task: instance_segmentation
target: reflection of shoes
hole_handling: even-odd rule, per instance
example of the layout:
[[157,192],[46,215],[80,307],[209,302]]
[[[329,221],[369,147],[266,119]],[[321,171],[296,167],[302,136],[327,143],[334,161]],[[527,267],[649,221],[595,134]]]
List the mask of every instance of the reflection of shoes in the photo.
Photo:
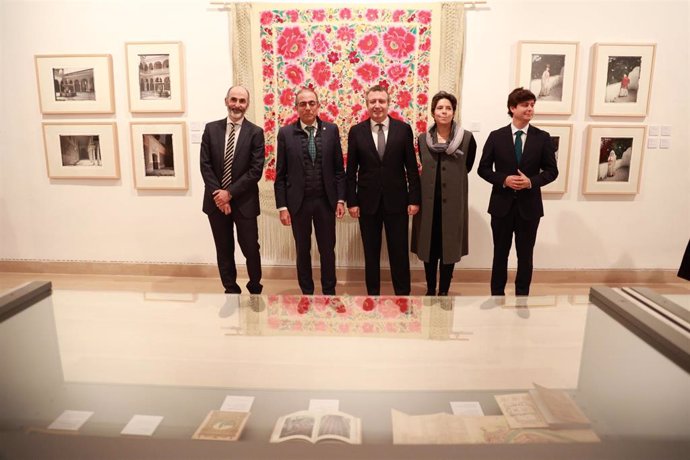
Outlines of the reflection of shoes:
[[233,315],[237,311],[239,304],[239,295],[235,294],[233,295],[227,295],[225,302],[221,307],[218,314],[220,318],[225,318]]
[[427,290],[427,293],[426,291],[425,296],[436,296],[436,292],[433,290]]
[[530,313],[528,307],[526,306],[516,305],[516,309],[515,309],[517,314],[520,318],[527,319],[530,317]]
[[448,296],[448,292],[440,292],[439,291],[438,296],[442,296],[446,297]]
[[503,296],[493,296],[488,298],[480,305],[480,309],[491,309],[505,304],[505,297]]
[[265,307],[263,296],[251,294],[249,297],[247,305],[252,311],[257,312],[263,311]]

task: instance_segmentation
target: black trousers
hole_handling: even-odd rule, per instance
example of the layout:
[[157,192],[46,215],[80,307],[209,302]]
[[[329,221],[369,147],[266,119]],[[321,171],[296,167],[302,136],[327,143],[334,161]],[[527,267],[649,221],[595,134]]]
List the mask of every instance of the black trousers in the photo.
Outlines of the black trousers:
[[533,269],[533,251],[540,219],[528,220],[520,216],[517,203],[513,203],[508,215],[501,217],[491,216],[491,225],[493,237],[494,248],[491,281],[491,295],[505,295],[504,289],[507,282],[507,273],[508,259],[514,234],[518,263],[515,284],[515,294],[523,296],[529,295]]
[[305,198],[300,208],[295,215],[291,215],[291,225],[296,247],[296,262],[298,282],[303,294],[311,296],[314,292],[314,284],[312,275],[311,246],[312,224],[315,231],[320,258],[322,291],[324,295],[335,295],[336,280],[335,257],[336,234],[335,227],[335,211],[331,206],[326,196],[314,198]]
[[378,210],[375,214],[367,215],[360,215],[359,221],[365,258],[365,278],[368,295],[380,295],[380,265],[382,237],[382,230],[385,228],[391,275],[395,295],[410,295],[410,270],[408,240],[408,230],[409,218],[407,213],[385,213],[380,205]]
[[234,230],[237,229],[237,240],[241,250],[246,259],[246,264],[249,280],[246,286],[248,291],[253,294],[260,294],[263,287],[260,282],[262,275],[260,251],[259,250],[257,217],[244,218],[238,211],[234,211],[227,216],[221,212],[213,212],[208,216],[213,235],[216,248],[217,262],[222,283],[226,293],[242,293],[237,281],[237,272],[234,258],[235,244]]

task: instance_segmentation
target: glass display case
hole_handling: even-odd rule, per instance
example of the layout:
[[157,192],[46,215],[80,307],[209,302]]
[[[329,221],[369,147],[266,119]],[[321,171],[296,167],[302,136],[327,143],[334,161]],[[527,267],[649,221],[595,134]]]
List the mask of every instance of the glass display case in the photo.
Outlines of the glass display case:
[[[663,297],[647,290],[593,289],[590,296],[483,297],[247,296],[197,293],[53,290],[49,283],[30,283],[3,295],[0,304],[0,386],[0,458],[71,458],[82,455],[104,458],[397,458],[686,458],[690,449],[690,341],[687,296]],[[594,437],[580,443],[560,429],[506,427],[496,396],[529,392],[535,385],[564,391],[587,417]],[[451,402],[477,402],[484,416],[502,424],[481,424],[471,443],[395,445],[392,412],[416,416],[451,412]],[[361,420],[361,444],[286,442],[275,445],[269,442],[276,421],[283,415],[307,409],[314,400],[334,400],[340,410]],[[253,396],[250,414],[238,441],[226,442],[191,439],[210,411],[220,410],[227,396]],[[156,415],[163,418],[151,436],[127,436],[121,432],[134,415]],[[66,410],[90,412],[90,418],[76,431],[47,428]]]

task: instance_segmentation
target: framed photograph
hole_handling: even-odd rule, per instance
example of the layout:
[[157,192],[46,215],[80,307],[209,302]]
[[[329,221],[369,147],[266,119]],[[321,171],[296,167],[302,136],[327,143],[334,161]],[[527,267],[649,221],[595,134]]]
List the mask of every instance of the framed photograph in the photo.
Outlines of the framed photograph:
[[556,180],[541,188],[542,193],[553,194],[563,194],[567,192],[570,159],[572,147],[572,124],[543,123],[535,122],[534,125],[546,131],[551,135],[551,139],[555,149],[559,174]]
[[48,177],[55,179],[118,179],[120,175],[116,123],[43,123],[43,134]]
[[521,86],[530,90],[537,96],[536,115],[569,115],[573,112],[574,96],[579,46],[579,42],[559,42],[519,41],[518,46],[518,53],[516,77],[516,86]]
[[187,166],[187,157],[186,122],[134,122],[130,124],[135,188],[140,189],[183,190],[188,189]]
[[42,114],[79,114],[114,113],[114,106],[112,64],[112,55],[34,55],[40,106]]
[[635,194],[639,192],[642,163],[647,126],[629,125],[610,126],[600,125],[590,125],[588,129],[587,144],[583,190],[583,194]]
[[184,112],[185,108],[183,66],[182,42],[169,42],[147,43],[131,42],[126,44],[126,53],[130,112],[136,113],[138,112],[145,113],[157,112],[176,113]]
[[647,115],[654,67],[656,44],[594,44],[593,49],[593,73],[591,77],[590,110],[590,116],[628,116],[643,117]]

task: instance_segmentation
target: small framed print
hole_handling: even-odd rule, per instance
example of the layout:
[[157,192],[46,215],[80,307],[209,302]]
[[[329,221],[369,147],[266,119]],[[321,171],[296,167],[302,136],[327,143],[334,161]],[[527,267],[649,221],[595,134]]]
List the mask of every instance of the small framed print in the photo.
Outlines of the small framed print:
[[34,55],[40,106],[42,114],[83,114],[114,113],[114,106],[112,64],[112,55]]
[[187,164],[187,157],[186,122],[134,122],[130,124],[135,188],[140,189],[183,190],[188,189]]
[[574,101],[574,92],[577,69],[579,42],[561,42],[519,41],[518,46],[518,53],[516,77],[516,85],[526,88],[533,92],[537,97],[538,104],[536,110],[538,115],[568,115],[572,113]]
[[550,136],[555,149],[559,174],[556,180],[541,188],[542,193],[553,194],[563,194],[567,192],[570,159],[572,147],[572,124],[543,123],[535,122],[534,125],[548,132]]
[[155,112],[176,113],[184,112],[185,108],[184,85],[184,67],[182,42],[157,42],[151,43],[131,42],[126,44],[126,54],[130,112],[149,113]]
[[643,156],[646,134],[646,126],[629,125],[610,126],[602,125],[589,125],[588,130],[585,169],[585,175],[583,183],[583,194],[635,194],[639,192]]
[[589,112],[591,116],[620,116],[643,117],[647,115],[648,111],[654,64],[656,44],[598,44],[593,45],[593,74],[591,78],[591,87]]
[[43,123],[43,134],[48,176],[54,179],[118,179],[120,175],[116,123]]

